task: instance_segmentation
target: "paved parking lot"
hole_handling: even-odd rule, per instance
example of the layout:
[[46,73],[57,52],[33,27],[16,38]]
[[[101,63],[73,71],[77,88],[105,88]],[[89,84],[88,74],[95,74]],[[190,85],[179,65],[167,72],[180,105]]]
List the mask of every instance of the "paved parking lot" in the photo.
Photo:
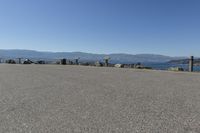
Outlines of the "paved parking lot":
[[114,68],[103,68],[76,66],[40,65],[10,65],[0,64],[0,132],[3,133],[138,133],[200,133],[200,74],[194,73],[181,73],[158,71],[139,70]]

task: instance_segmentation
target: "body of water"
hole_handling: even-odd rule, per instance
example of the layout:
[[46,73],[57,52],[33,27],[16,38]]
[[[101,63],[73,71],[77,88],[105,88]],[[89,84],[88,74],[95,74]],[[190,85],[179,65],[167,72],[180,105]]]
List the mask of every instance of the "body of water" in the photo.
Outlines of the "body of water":
[[[187,64],[178,64],[164,63],[144,63],[143,65],[147,67],[150,67],[156,70],[167,70],[171,67],[178,67],[182,68],[186,71],[188,71],[189,67],[189,65]],[[200,66],[194,66],[194,71],[199,71],[200,73]]]

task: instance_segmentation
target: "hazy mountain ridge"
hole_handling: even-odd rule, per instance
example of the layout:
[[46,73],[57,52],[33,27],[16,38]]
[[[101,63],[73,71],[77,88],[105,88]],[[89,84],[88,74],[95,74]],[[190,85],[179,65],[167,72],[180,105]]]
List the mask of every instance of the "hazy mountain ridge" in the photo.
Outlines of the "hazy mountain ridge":
[[135,55],[119,53],[113,54],[98,54],[79,52],[45,52],[30,50],[0,50],[0,58],[25,58],[44,59],[62,59],[60,58],[74,59],[80,57],[81,60],[84,61],[103,61],[104,56],[108,56],[112,59],[110,61],[114,63],[127,63],[146,62],[167,62],[173,60],[179,59],[183,59],[185,57],[173,57],[160,55],[152,54],[139,54]]

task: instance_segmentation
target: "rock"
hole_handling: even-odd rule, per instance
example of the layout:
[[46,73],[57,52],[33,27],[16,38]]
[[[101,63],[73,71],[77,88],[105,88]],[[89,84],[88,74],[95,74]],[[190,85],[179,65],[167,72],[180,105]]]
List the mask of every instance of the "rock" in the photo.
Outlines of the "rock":
[[15,60],[10,59],[5,61],[7,62],[5,63],[12,64],[16,64]]
[[171,71],[184,71],[184,69],[179,67],[172,67],[167,70]]
[[115,67],[118,68],[124,68],[124,64],[115,64]]
[[95,61],[95,66],[100,67],[102,67],[104,65],[98,61],[96,63]]

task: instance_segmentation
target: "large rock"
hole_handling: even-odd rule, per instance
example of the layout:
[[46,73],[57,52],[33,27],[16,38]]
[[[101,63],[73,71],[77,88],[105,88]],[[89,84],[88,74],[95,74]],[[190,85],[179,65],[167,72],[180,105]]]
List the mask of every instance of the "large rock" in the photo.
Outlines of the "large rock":
[[171,71],[184,71],[184,69],[179,67],[172,67],[167,70]]
[[95,66],[100,67],[104,66],[103,65],[101,62],[97,61],[96,63],[95,61]]
[[119,68],[123,68],[124,66],[124,64],[115,64],[115,67]]

